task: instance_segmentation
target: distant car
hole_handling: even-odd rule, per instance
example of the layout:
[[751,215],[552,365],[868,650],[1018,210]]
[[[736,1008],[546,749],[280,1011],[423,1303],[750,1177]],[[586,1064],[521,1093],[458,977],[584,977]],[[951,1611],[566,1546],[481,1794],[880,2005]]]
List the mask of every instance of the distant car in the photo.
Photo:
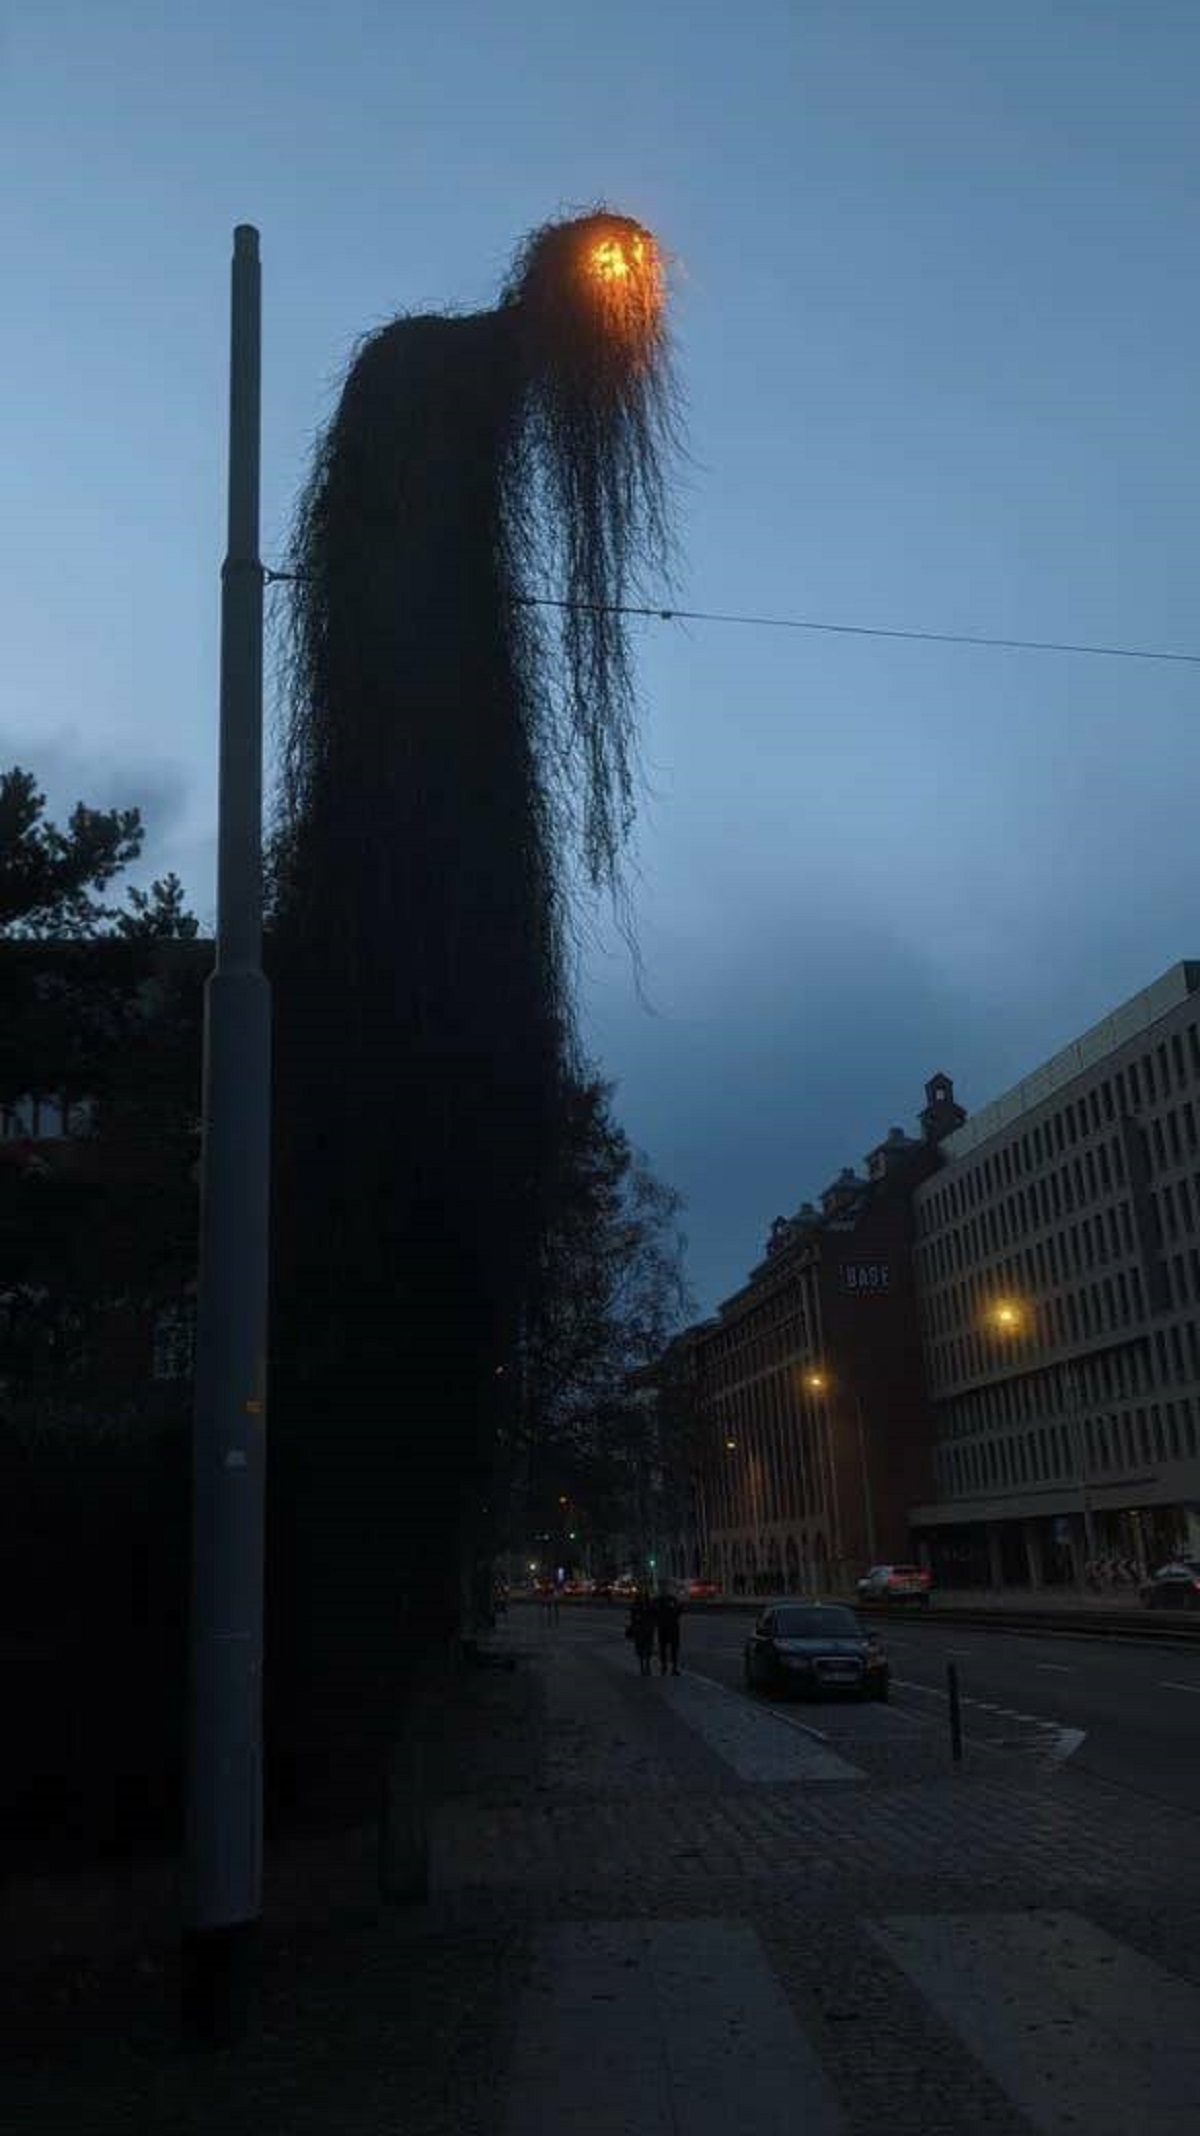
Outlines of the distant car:
[[1181,1559],[1169,1562],[1160,1568],[1143,1583],[1139,1591],[1142,1604],[1149,1608],[1187,1609],[1200,1607],[1200,1559]]
[[688,1580],[685,1584],[685,1594],[687,1599],[694,1600],[710,1599],[720,1596],[722,1592],[720,1584],[715,1581],[697,1578]]
[[931,1576],[927,1570],[914,1564],[886,1564],[873,1567],[856,1584],[857,1595],[861,1601],[873,1600],[911,1603],[921,1607],[929,1607]]
[[747,1690],[813,1696],[823,1692],[846,1693],[882,1701],[888,1700],[890,1673],[888,1661],[877,1638],[863,1629],[853,1611],[843,1604],[783,1603],[765,1609],[744,1649],[744,1678]]

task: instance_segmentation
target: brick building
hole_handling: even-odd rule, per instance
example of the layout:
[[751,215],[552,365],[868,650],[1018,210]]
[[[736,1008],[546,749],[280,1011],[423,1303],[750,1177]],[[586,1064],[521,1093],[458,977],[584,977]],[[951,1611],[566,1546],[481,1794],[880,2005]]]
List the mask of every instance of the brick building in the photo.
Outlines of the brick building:
[[916,1264],[926,1378],[933,1421],[931,1491],[913,1494],[913,1529],[945,1584],[1041,1584],[1078,1580],[1090,1559],[1157,1563],[1179,1549],[1200,1556],[1200,963],[1183,962],[947,1137],[938,1169],[915,1192]]
[[864,1175],[845,1169],[819,1199],[772,1226],[764,1259],[713,1319],[688,1332],[686,1357],[696,1421],[690,1533],[681,1545],[690,1565],[736,1593],[845,1587],[872,1558],[907,1554],[909,1505],[931,1494],[930,1443],[923,1389],[911,1247],[913,1192],[937,1164],[939,1142],[965,1119],[948,1076],[930,1078],[917,1138],[895,1127],[867,1157]]

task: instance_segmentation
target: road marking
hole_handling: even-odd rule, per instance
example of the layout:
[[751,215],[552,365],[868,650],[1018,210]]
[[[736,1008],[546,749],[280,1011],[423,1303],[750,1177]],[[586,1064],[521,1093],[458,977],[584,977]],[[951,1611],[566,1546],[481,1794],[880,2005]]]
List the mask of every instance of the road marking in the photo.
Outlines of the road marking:
[[1070,1665],[1042,1663],[1033,1665],[1039,1671],[1053,1673],[1076,1673],[1075,1669]]
[[[791,1716],[784,1715],[771,1706],[754,1704],[752,1710],[786,1725],[793,1727],[821,1742],[828,1742],[829,1738],[826,1733]],[[707,1684],[712,1688],[744,1703],[751,1696],[746,1689],[739,1690],[718,1679],[714,1679],[695,1669],[691,1669],[686,1673],[691,1677]]]
[[[1036,1729],[1044,1737],[1037,1754],[1044,1761],[1057,1768],[1075,1754],[1086,1739],[1086,1731],[1038,1716],[1023,1713],[1000,1705],[962,1695],[961,1706]],[[898,1688],[919,1691],[945,1702],[950,1697],[946,1690],[912,1681],[893,1678],[893,1685]],[[986,1751],[995,1750],[997,1746],[978,1736],[968,1736],[964,1739],[975,1747]]]
[[1035,1910],[1025,1913],[893,1916],[866,1925],[869,1933],[982,2065],[1036,2131],[1052,2136],[1069,2127],[1086,2128],[1090,2136],[1125,2136],[1169,2118],[1196,2126],[1200,2117],[1200,1992],[1076,1913]]
[[[775,1714],[709,1678],[691,1673],[662,1683],[661,1692],[666,1702],[741,1779],[750,1782],[859,1782],[865,1777],[862,1771],[829,1747],[819,1732]],[[714,1689],[723,1695],[714,1702],[706,1693]],[[781,1734],[780,1722],[789,1732]]]
[[567,2126],[578,2136],[610,2136],[617,2130],[640,2136],[725,2136],[732,2130],[753,2130],[756,2136],[788,2136],[800,2126],[811,2136],[843,2136],[844,2118],[812,2040],[801,2027],[754,1929],[744,1920],[720,1919],[651,1922],[641,1919],[556,1924],[540,1932],[534,1947],[530,1981],[522,1995],[503,2126],[507,2136],[555,2136]]
[[1200,1695],[1200,1685],[1183,1683],[1167,1680],[1160,1680],[1158,1687],[1171,1689],[1195,1695]]

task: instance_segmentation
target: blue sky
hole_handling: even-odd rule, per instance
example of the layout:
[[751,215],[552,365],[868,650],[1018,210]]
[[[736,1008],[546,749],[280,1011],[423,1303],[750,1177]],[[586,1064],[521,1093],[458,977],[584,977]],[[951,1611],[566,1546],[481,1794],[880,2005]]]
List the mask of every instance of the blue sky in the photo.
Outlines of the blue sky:
[[[1195,607],[1199,11],[1190,0],[755,0],[741,8],[612,0],[601,14],[543,0],[175,6],[28,1],[9,10],[0,48],[6,510],[0,530],[0,760],[34,768],[55,803],[140,801],[149,820],[148,871],[176,866],[201,912],[212,908],[218,571],[223,539],[228,254],[235,222],[259,224],[264,256],[264,557],[279,553],[292,499],[354,338],[398,309],[488,304],[518,236],[553,212],[603,199],[653,225],[675,258],[675,323],[691,450],[679,489],[684,604],[852,622],[1198,649]],[[648,789],[636,848],[638,921],[650,1006],[640,1004],[627,952],[600,923],[583,978],[588,1031],[632,1133],[687,1197],[692,1277],[704,1308],[743,1278],[770,1224],[917,1109],[926,1075],[944,1067],[974,1107],[1182,955],[1198,954],[1196,669],[728,629],[640,629]]]

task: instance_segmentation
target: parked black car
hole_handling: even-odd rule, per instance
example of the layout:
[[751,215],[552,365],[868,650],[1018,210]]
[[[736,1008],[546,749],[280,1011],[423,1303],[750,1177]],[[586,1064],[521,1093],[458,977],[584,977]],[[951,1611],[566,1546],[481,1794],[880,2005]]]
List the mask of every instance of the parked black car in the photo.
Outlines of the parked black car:
[[1186,1609],[1200,1607],[1200,1559],[1174,1560],[1158,1569],[1139,1589],[1140,1598],[1144,1606],[1154,1608]]
[[811,1695],[844,1692],[883,1701],[889,1697],[889,1664],[878,1639],[863,1629],[852,1610],[841,1604],[787,1602],[766,1607],[745,1647],[744,1674],[747,1690]]

